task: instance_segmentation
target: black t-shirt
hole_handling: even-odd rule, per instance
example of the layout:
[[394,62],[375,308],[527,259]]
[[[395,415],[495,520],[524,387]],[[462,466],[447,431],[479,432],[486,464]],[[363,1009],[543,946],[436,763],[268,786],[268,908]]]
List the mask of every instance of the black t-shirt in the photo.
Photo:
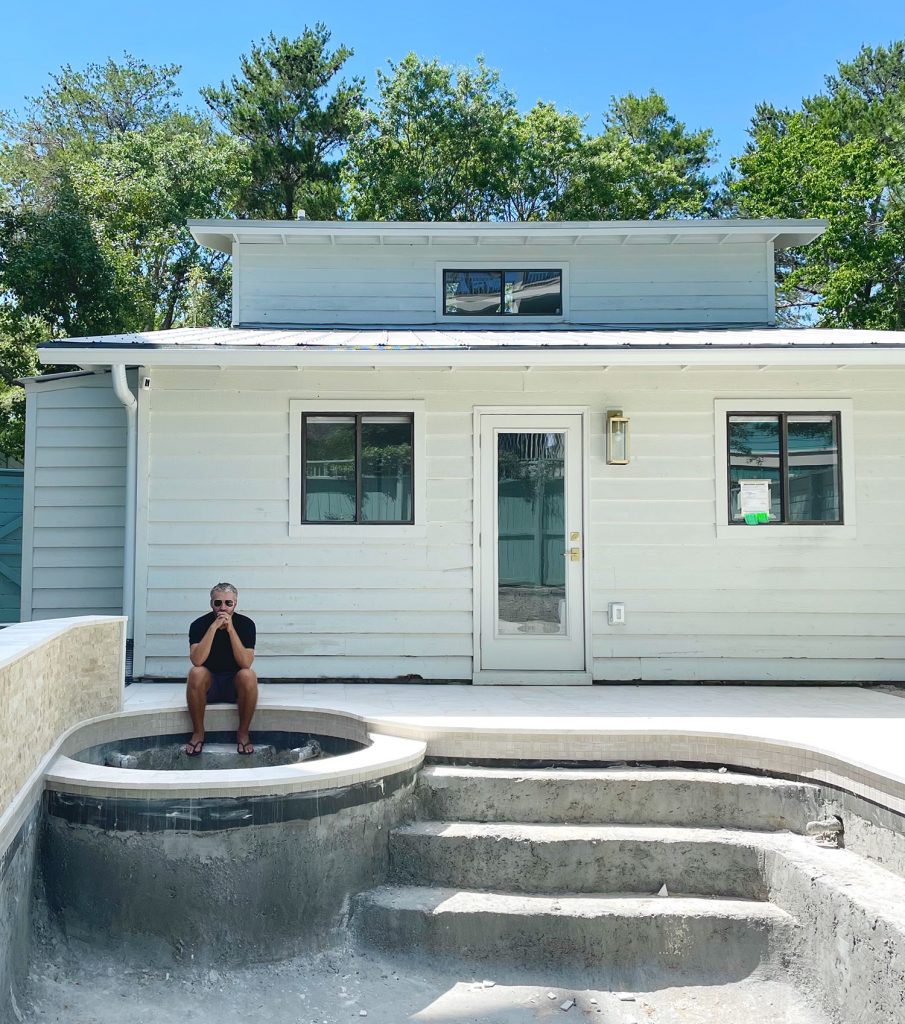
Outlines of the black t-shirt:
[[[210,652],[203,666],[213,673],[237,672],[240,667],[235,660],[227,631],[221,628],[214,635]],[[247,649],[254,649],[256,641],[256,627],[253,620],[239,613],[234,613],[232,617],[234,627],[243,646]],[[200,643],[216,616],[213,611],[191,622],[189,640],[190,645]]]

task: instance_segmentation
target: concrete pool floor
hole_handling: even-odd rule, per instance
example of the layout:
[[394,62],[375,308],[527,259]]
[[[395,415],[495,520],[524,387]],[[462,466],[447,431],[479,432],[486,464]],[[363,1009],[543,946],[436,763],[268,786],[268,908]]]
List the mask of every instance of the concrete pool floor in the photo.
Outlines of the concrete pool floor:
[[607,979],[600,974],[506,968],[480,974],[470,965],[430,962],[344,950],[236,970],[156,970],[124,969],[121,961],[72,948],[45,964],[36,963],[29,985],[33,1005],[22,1024],[121,1024],[125,1019],[140,1024],[174,1024],[188,1020],[200,1024],[234,1021],[250,1024],[341,1024],[368,1019],[369,1024],[470,1024],[525,1024],[529,1022],[590,1021],[606,1024],[727,1024],[744,1019],[745,1024],[831,1024],[791,988],[779,981],[753,977],[735,983],[673,987],[666,978]]

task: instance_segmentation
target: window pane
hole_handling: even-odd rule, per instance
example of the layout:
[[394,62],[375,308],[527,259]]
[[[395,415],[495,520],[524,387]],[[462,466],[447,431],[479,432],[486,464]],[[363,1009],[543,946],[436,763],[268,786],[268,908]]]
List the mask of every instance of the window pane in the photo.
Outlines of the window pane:
[[311,417],[305,419],[305,504],[303,519],[307,522],[349,522],[355,520],[355,417]]
[[492,315],[501,313],[501,297],[502,285],[500,272],[487,270],[465,271],[444,271],[444,314],[483,316]]
[[752,479],[769,480],[771,504],[770,521],[781,522],[780,465],[780,420],[778,416],[730,416],[728,423],[730,521],[742,521],[743,517],[739,505],[740,481]]
[[413,428],[411,416],[363,416],[361,427],[362,499],[361,522],[410,522],[413,518],[412,482],[413,478]]
[[506,314],[529,316],[543,316],[560,315],[562,311],[561,286],[561,271],[556,270],[505,271],[504,303],[502,308]]
[[839,522],[841,514],[839,457],[836,416],[819,416],[789,416],[787,425],[790,521]]

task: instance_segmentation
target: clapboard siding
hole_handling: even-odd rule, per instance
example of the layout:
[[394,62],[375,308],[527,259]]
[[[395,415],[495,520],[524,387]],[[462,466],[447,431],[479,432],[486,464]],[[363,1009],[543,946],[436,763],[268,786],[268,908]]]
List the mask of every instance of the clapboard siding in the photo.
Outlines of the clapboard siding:
[[[898,370],[849,373],[833,370],[647,370],[610,368],[607,372],[443,371],[351,372],[318,370],[299,375],[263,370],[156,370],[150,397],[145,620],[144,663],[138,670],[149,676],[177,677],[185,673],[187,622],[205,610],[207,589],[218,579],[230,579],[240,587],[242,607],[259,625],[257,668],[264,677],[470,679],[472,634],[473,406],[574,406],[591,408],[588,552],[595,679],[890,679],[905,676],[905,515],[905,456],[900,440],[905,422],[905,374]],[[857,534],[753,541],[750,532],[718,539],[715,528],[716,491],[713,402],[733,398],[815,397],[852,399],[854,408]],[[418,399],[425,401],[426,527],[401,536],[288,535],[289,401],[307,397],[323,401]],[[604,409],[619,405],[632,417],[633,461],[623,468],[605,465]],[[626,602],[626,626],[610,627],[605,619],[608,601]]]
[[[517,246],[490,243],[479,246],[380,246],[347,245],[302,251],[281,245],[241,244],[234,268],[234,318],[236,323],[410,325],[438,322],[438,266],[453,269],[492,265],[567,267],[565,303],[569,322],[577,324],[763,324],[771,321],[772,253],[764,244],[627,245]],[[502,325],[518,326],[516,317]]]
[[125,480],[125,414],[113,393],[108,374],[29,383],[30,440],[25,462],[32,468],[25,500],[30,504],[30,591],[23,594],[23,613],[26,618],[46,618],[85,614],[122,614],[122,593]]

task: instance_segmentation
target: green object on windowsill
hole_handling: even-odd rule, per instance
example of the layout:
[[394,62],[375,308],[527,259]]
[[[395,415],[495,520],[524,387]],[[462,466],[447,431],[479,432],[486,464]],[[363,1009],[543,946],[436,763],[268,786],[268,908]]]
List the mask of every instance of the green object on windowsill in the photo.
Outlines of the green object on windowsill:
[[752,525],[765,524],[769,522],[769,514],[765,512],[759,512],[757,513],[745,513],[744,518],[746,525]]

